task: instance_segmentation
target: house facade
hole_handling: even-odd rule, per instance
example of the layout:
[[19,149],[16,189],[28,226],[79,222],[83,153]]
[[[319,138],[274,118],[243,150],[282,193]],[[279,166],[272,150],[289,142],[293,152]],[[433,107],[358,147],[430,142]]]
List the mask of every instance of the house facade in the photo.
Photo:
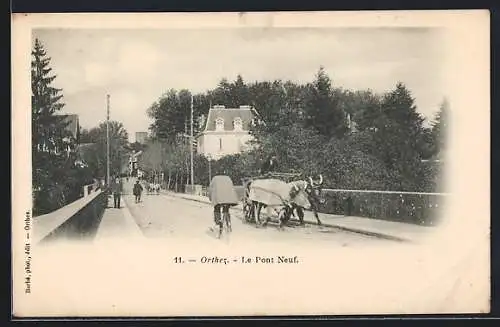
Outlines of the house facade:
[[250,148],[248,142],[253,139],[249,132],[251,125],[256,117],[256,110],[249,106],[241,106],[238,108],[226,108],[223,106],[219,105],[211,107],[205,120],[203,116],[200,125],[204,127],[203,131],[196,136],[197,146],[197,152],[209,158],[216,160],[224,156],[240,153]]

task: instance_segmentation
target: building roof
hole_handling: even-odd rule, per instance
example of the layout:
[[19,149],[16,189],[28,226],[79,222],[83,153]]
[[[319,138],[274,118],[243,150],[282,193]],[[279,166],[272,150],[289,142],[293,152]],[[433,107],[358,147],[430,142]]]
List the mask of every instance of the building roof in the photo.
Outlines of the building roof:
[[222,118],[224,121],[224,131],[233,131],[234,129],[233,123],[236,118],[241,118],[242,122],[242,127],[244,131],[248,131],[252,120],[255,116],[254,111],[250,106],[240,106],[240,108],[225,108],[222,106],[215,106],[210,108],[206,122],[204,131],[215,131],[216,121],[218,118]]

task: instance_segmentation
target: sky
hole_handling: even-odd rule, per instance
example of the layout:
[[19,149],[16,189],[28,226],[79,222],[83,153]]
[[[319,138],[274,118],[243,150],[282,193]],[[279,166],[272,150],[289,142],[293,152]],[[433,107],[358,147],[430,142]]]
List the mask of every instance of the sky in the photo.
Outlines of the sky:
[[91,128],[106,120],[106,94],[110,94],[110,119],[122,122],[127,130],[131,142],[135,141],[135,133],[148,130],[151,121],[146,115],[147,108],[169,89],[188,89],[196,93],[215,88],[222,77],[232,81],[240,73],[246,82],[280,79],[304,83],[312,81],[320,66],[324,67],[335,86],[353,90],[370,89],[376,92],[385,92],[393,89],[398,81],[405,83],[415,99],[417,110],[429,120],[433,119],[444,97],[444,77],[442,73],[446,58],[443,34],[438,31],[428,28],[282,28],[214,29],[115,30],[97,29],[43,29],[33,30],[33,39],[39,38],[51,60],[51,67],[57,76],[53,85],[62,88],[65,106],[62,112],[78,114],[82,128]]

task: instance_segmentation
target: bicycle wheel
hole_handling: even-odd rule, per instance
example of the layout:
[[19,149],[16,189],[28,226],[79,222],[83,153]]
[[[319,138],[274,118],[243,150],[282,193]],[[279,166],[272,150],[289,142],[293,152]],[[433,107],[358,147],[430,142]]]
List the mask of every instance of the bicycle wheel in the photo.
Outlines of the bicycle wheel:
[[229,213],[224,213],[223,216],[223,221],[225,229],[229,234],[232,230],[231,223],[231,218]]

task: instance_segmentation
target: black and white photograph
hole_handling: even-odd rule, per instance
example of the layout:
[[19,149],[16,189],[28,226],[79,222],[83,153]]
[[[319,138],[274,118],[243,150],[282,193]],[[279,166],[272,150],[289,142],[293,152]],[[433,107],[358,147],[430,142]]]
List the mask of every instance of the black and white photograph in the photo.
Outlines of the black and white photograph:
[[489,264],[489,12],[470,11],[268,13],[42,14],[13,15],[12,191],[13,315],[17,317],[123,317],[243,316],[489,313]]

